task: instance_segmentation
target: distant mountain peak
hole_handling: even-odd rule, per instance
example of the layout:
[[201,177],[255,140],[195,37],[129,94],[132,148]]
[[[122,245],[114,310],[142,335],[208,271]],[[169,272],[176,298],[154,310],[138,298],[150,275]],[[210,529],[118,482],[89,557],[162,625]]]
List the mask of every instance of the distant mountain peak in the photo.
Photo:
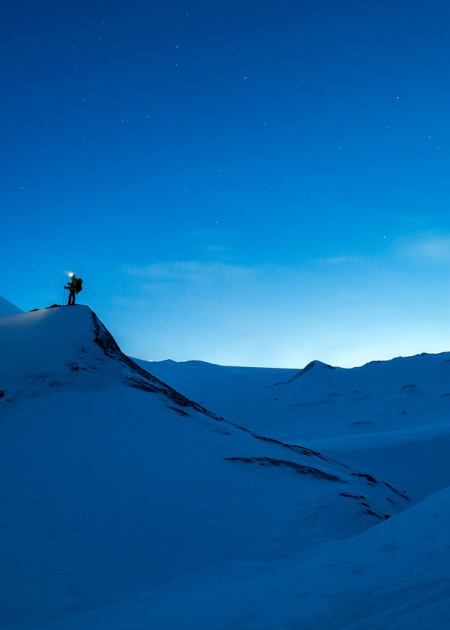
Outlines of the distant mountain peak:
[[292,377],[288,382],[291,382],[303,376],[308,372],[312,370],[316,371],[319,370],[323,370],[325,369],[332,370],[336,369],[330,365],[317,360],[313,360],[308,364],[299,372]]

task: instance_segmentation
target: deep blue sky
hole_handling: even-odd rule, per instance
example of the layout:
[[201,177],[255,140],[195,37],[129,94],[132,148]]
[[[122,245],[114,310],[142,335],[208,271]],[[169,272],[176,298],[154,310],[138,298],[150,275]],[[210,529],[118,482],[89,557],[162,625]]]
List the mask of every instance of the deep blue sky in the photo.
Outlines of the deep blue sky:
[[0,294],[26,310],[62,301],[66,272],[73,271],[85,279],[80,301],[89,304],[101,317],[127,353],[146,359],[201,359],[218,363],[300,367],[313,358],[345,366],[416,352],[450,349],[450,40],[450,4],[445,0],[158,0],[4,0],[0,28],[1,67],[0,132],[1,147],[0,190]]

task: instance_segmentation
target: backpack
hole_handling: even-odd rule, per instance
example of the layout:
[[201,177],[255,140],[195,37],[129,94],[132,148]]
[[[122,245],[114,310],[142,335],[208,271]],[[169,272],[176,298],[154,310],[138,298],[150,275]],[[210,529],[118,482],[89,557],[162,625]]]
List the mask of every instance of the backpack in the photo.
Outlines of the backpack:
[[76,293],[79,293],[82,289],[82,284],[83,280],[80,278],[77,279],[76,289]]

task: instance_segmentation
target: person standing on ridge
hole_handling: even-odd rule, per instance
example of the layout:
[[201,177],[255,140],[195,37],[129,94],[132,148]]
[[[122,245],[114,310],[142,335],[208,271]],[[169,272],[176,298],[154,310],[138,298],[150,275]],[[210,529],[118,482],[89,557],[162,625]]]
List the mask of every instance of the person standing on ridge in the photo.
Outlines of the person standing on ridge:
[[75,274],[70,273],[71,279],[70,283],[66,287],[69,291],[68,305],[75,305],[75,300],[76,294],[82,290],[82,278],[76,278]]

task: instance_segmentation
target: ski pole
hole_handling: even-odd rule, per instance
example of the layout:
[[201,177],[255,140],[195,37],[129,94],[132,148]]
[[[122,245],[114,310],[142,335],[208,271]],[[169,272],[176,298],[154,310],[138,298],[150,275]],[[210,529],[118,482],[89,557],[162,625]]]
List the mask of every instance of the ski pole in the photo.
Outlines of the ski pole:
[[63,304],[62,302],[63,306],[65,303],[65,299],[66,289],[64,286],[63,293]]

